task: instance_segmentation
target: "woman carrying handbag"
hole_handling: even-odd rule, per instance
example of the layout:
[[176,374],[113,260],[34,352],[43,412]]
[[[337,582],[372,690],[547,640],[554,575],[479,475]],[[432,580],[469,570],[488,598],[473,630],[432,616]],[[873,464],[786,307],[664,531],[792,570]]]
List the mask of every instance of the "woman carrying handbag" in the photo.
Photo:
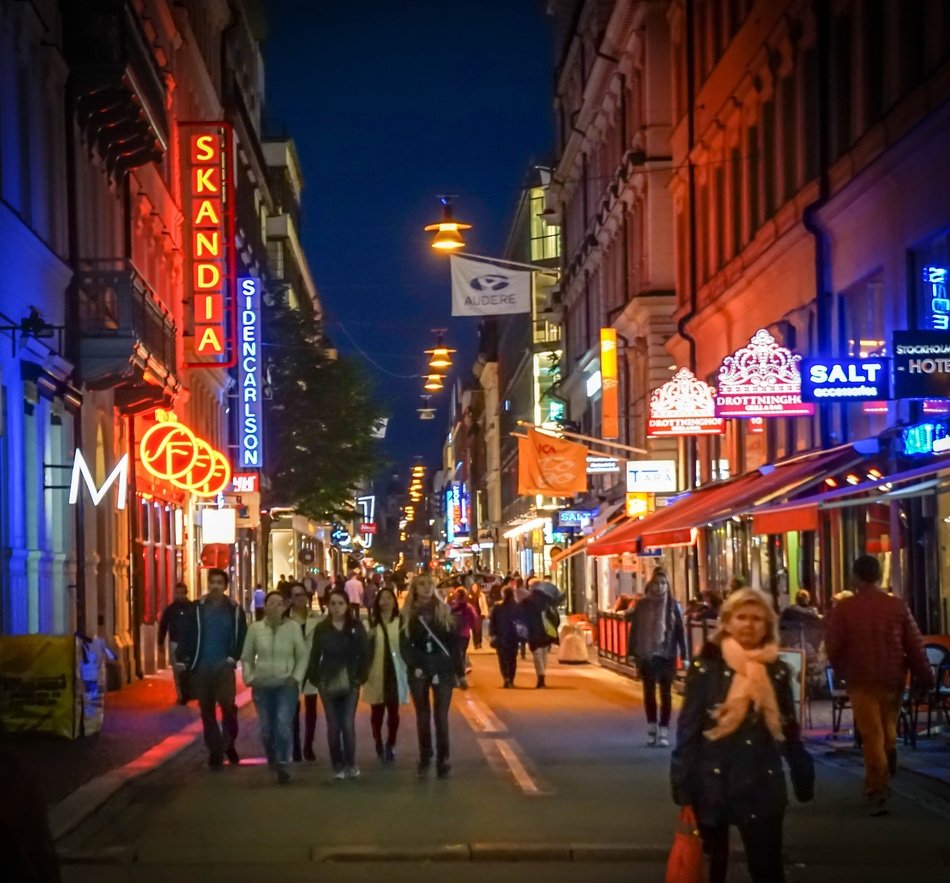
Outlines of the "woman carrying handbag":
[[449,712],[453,690],[458,680],[464,679],[464,669],[456,634],[456,625],[450,609],[436,594],[435,580],[426,574],[415,577],[411,583],[403,613],[401,636],[401,652],[409,673],[409,687],[416,713],[419,745],[419,761],[416,773],[421,777],[427,775],[433,756],[433,723],[435,731],[435,749],[437,776],[445,779],[451,770],[449,744]]
[[355,715],[361,686],[366,677],[367,643],[365,630],[353,613],[346,592],[334,588],[328,595],[328,616],[314,628],[310,660],[307,677],[310,682],[316,685],[324,708],[327,730],[328,750],[336,779],[355,778],[361,774],[355,763]]
[[[371,708],[371,725],[377,756],[386,764],[394,763],[396,739],[400,721],[400,705],[408,702],[409,692],[407,669],[400,652],[400,634],[399,609],[394,589],[389,585],[383,585],[377,592],[369,618],[369,641],[368,676],[365,684],[364,698]],[[383,718],[387,719],[386,742],[383,742]]]
[[[782,855],[783,821],[788,798],[782,762],[783,755],[789,764],[794,792],[801,802],[811,800],[814,792],[814,765],[802,742],[792,694],[790,670],[778,659],[777,620],[770,598],[755,590],[742,589],[732,593],[722,608],[720,629],[690,666],[672,761],[671,778],[674,802],[693,809],[708,864],[709,883],[725,883],[728,869],[730,826],[736,826],[743,840],[749,873],[754,883],[785,883]],[[667,876],[669,883],[681,879]]]

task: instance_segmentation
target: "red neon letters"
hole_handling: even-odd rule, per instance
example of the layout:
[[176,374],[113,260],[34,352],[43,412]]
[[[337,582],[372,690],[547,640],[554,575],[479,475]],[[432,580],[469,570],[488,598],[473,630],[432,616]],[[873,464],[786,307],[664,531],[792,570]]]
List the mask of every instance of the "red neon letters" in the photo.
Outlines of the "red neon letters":
[[192,290],[194,354],[200,361],[196,364],[216,365],[225,362],[228,348],[225,315],[228,287],[231,282],[229,241],[231,188],[230,179],[230,137],[228,128],[217,124],[186,125],[186,185],[188,197],[187,222],[191,261],[190,285]]
[[231,481],[231,467],[227,458],[182,424],[173,421],[158,423],[145,432],[139,446],[140,458],[143,466],[152,476],[201,497],[212,497],[223,491]]

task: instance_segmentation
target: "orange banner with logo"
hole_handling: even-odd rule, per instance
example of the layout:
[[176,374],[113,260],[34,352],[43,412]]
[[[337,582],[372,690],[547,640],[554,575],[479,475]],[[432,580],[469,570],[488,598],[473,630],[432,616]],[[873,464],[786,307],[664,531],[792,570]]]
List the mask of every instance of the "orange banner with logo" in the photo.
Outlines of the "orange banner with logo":
[[560,497],[569,497],[587,491],[587,461],[588,449],[583,445],[528,429],[526,438],[518,438],[519,452],[518,495],[542,495]]
[[602,437],[606,439],[619,439],[619,400],[618,377],[617,340],[617,330],[611,327],[605,327],[600,329],[600,366],[602,382],[601,409]]

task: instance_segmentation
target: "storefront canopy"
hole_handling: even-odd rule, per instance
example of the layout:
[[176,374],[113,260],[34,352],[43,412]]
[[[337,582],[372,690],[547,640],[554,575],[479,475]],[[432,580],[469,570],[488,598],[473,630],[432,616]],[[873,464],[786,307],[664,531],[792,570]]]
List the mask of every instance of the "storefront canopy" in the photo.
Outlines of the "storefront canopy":
[[754,534],[777,534],[795,530],[817,529],[820,511],[852,507],[877,503],[887,503],[904,498],[919,496],[934,491],[940,483],[937,477],[938,473],[950,469],[950,456],[913,469],[887,475],[880,475],[848,487],[834,489],[793,501],[765,503],[751,512]]
[[600,539],[589,544],[586,551],[592,555],[611,555],[651,548],[690,544],[695,538],[694,528],[748,513],[755,508],[776,500],[782,500],[817,483],[827,476],[850,468],[875,451],[876,447],[856,444],[800,456],[771,466],[765,466],[736,478],[714,483],[682,496],[666,508],[660,509],[643,519],[626,521]]

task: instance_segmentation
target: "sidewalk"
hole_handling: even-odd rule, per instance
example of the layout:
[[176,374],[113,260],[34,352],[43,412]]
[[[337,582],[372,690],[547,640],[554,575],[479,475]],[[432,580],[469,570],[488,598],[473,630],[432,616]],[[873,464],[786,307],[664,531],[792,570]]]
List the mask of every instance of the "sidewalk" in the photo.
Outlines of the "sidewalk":
[[98,735],[72,740],[43,735],[13,734],[2,737],[2,745],[22,762],[36,783],[49,806],[58,803],[86,782],[132,761],[166,737],[176,733],[195,720],[197,715],[194,705],[184,707],[177,705],[171,673],[166,672],[139,680],[121,690],[107,693],[103,729]]

